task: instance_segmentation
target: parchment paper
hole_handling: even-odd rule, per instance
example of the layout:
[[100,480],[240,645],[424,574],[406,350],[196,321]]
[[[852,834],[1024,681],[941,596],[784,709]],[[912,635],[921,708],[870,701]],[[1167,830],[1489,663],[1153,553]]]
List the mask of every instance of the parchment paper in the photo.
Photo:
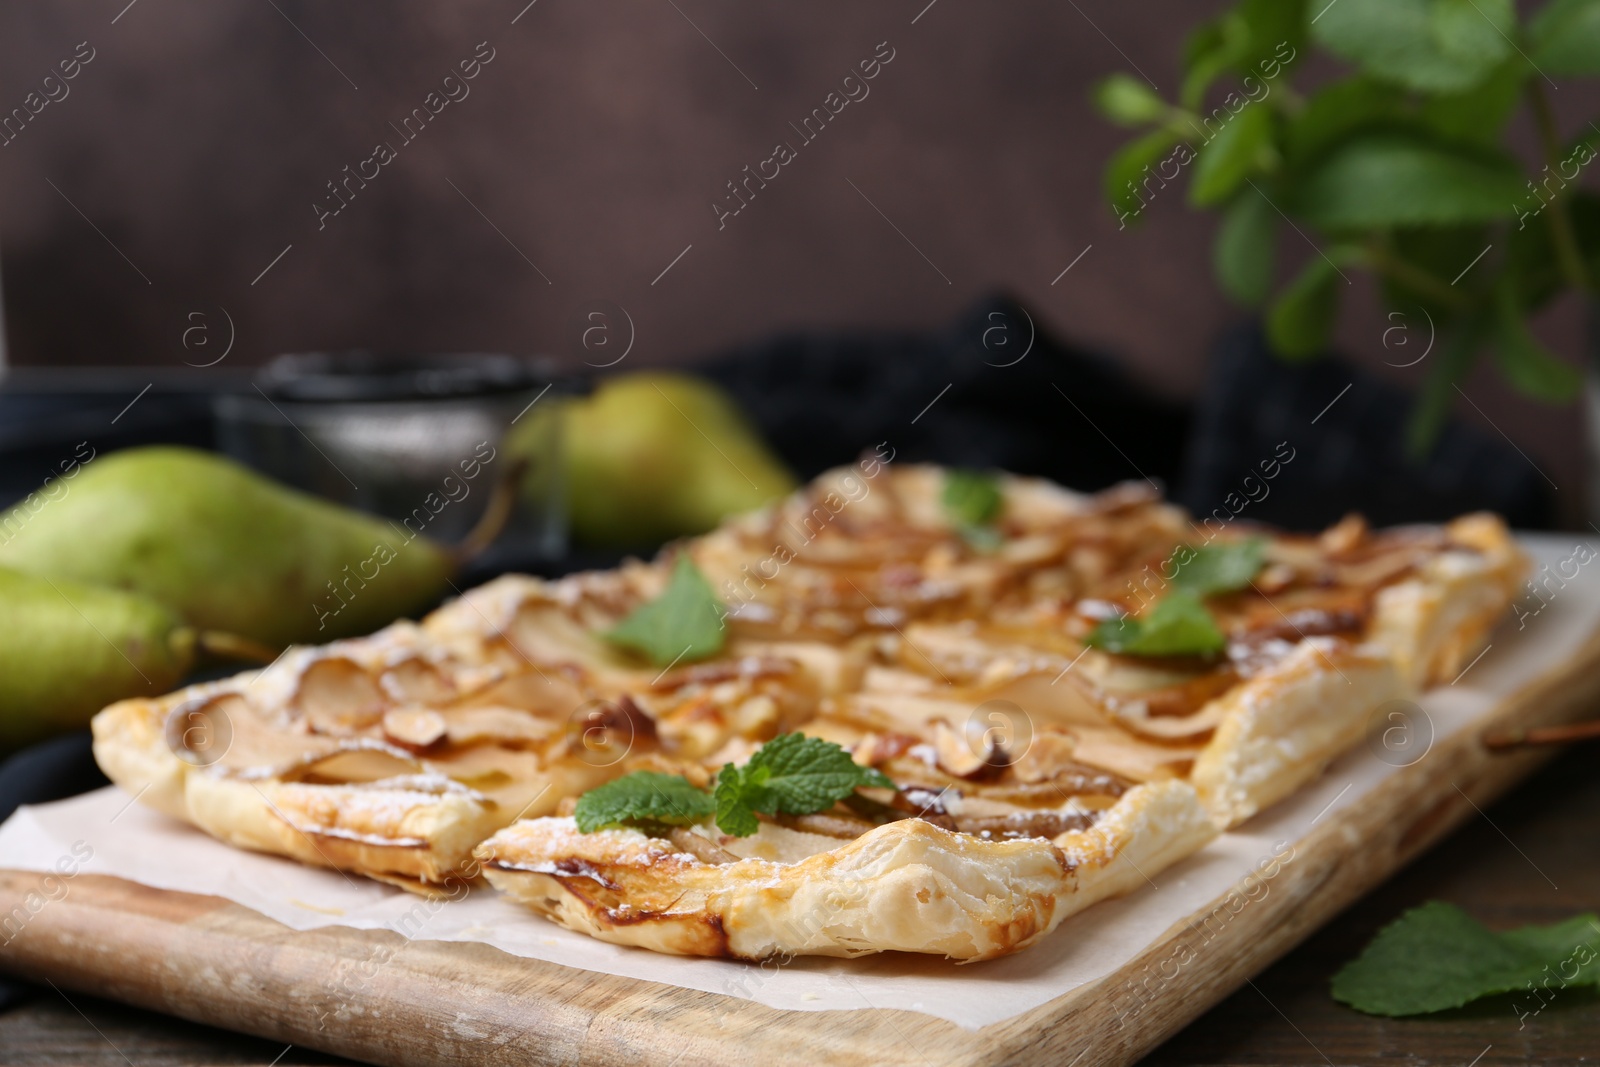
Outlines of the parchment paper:
[[[801,959],[782,965],[679,958],[611,945],[566,931],[484,890],[455,902],[430,902],[371,881],[234,849],[144,807],[114,787],[53,804],[22,808],[0,828],[0,867],[112,875],[154,887],[223,897],[300,931],[327,926],[390,928],[416,939],[485,942],[509,953],[579,968],[745,998],[786,1010],[910,1009],[974,1030],[1011,1017],[1119,968],[1174,924],[1232,888],[1261,894],[1249,875],[1271,882],[1267,872],[1325,813],[1358,803],[1397,768],[1365,746],[1344,756],[1318,781],[1172,868],[1154,875],[1155,886],[1100,904],[1066,921],[1043,943],[1008,958],[959,967],[941,959],[886,955],[852,961]],[[1526,595],[1493,636],[1489,650],[1457,679],[1420,699],[1437,739],[1461,729],[1504,697],[1573,655],[1600,623],[1599,561],[1565,567],[1576,578],[1549,581],[1541,599]],[[1577,539],[1530,534],[1521,538],[1540,568],[1573,559]]]

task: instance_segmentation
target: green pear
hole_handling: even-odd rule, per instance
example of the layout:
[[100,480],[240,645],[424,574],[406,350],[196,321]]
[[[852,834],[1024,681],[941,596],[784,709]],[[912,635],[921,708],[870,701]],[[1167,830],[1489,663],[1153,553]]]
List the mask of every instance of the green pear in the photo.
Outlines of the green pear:
[[796,482],[726,392],[704,380],[682,374],[642,372],[605,379],[590,396],[566,402],[563,438],[570,523],[576,541],[591,543],[636,546],[703,532],[730,515],[753,509],[794,490]]
[[85,464],[70,481],[61,481],[65,493],[27,512],[16,509],[0,518],[0,565],[35,574],[139,592],[169,606],[196,629],[223,631],[275,647],[370,632],[406,614],[428,607],[445,592],[456,566],[451,552],[421,535],[282,486],[220,456],[175,446],[123,450]]
[[0,605],[7,622],[0,630],[0,752],[56,732],[82,726],[105,705],[125,697],[169,691],[188,674],[196,658],[197,635],[176,612],[143,595],[56,579],[49,579],[0,568]]

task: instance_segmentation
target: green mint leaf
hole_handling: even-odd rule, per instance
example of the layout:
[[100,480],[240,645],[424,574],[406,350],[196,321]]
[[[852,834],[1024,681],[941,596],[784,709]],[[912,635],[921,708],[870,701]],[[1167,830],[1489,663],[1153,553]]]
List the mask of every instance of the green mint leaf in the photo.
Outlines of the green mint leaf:
[[998,529],[990,525],[971,526],[966,524],[959,529],[960,535],[973,550],[985,555],[997,552],[1004,545],[1004,538]]
[[1172,152],[1181,139],[1168,127],[1160,127],[1127,143],[1114,154],[1108,162],[1102,178],[1104,191],[1114,214],[1125,223],[1138,221],[1144,202],[1142,196],[1147,169],[1155,167]]
[[755,813],[801,815],[825,811],[860,787],[894,788],[894,783],[879,771],[856,764],[848,752],[835,743],[796,733],[780,735],[762,746],[742,768],[727,763],[719,773],[715,794],[717,827],[733,836],[750,836],[760,827]]
[[1568,402],[1578,394],[1582,384],[1582,377],[1578,370],[1550,354],[1529,331],[1511,285],[1503,283],[1498,286],[1495,302],[1497,318],[1492,348],[1501,371],[1513,387],[1524,394],[1547,403],[1555,404]]
[[1513,54],[1479,84],[1464,92],[1428,97],[1421,101],[1417,114],[1426,126],[1446,140],[1492,146],[1500,142],[1507,122],[1523,99],[1528,78],[1535,76],[1522,56]]
[[768,742],[754,754],[745,769],[747,774],[760,773],[760,786],[775,796],[777,810],[785,814],[800,815],[824,811],[862,786],[893,788],[893,783],[879,771],[855,763],[848,752],[836,743],[797,733],[783,734]]
[[683,826],[699,822],[715,812],[713,798],[681,776],[648,771],[637,771],[582,794],[576,805],[575,819],[579,832],[590,833],[603,828],[636,822]]
[[1480,309],[1467,317],[1446,339],[1438,360],[1430,372],[1408,421],[1407,434],[1407,452],[1415,460],[1420,461],[1427,458],[1436,442],[1455,401],[1454,383],[1464,378],[1475,362],[1491,327],[1486,310]]
[[776,808],[770,797],[762,791],[759,784],[748,779],[741,769],[730,763],[726,763],[719,774],[714,793],[716,825],[725,833],[739,837],[751,836],[757,832],[760,824],[756,817],[757,809],[771,815]]
[[1404,127],[1409,123],[1404,95],[1395,92],[1392,87],[1366,75],[1359,74],[1328,84],[1313,92],[1302,109],[1286,121],[1285,142],[1287,160],[1295,168],[1302,168],[1360,131],[1376,128]]
[[1281,356],[1295,360],[1308,359],[1321,353],[1328,344],[1337,312],[1339,299],[1338,272],[1330,261],[1319,256],[1310,260],[1300,274],[1277,298],[1268,310],[1265,326],[1267,338],[1274,351]]
[[1227,640],[1197,594],[1191,590],[1179,588],[1167,595],[1146,616],[1104,620],[1084,640],[1089,646],[1113,653],[1141,656],[1215,655],[1225,647]]
[[1525,176],[1508,156],[1487,150],[1431,143],[1416,136],[1374,133],[1353,138],[1333,150],[1301,180],[1285,209],[1326,232],[1412,226],[1435,226],[1492,221],[1513,216],[1528,195]]
[[[1516,289],[1519,305],[1531,311],[1540,307],[1565,287],[1548,220],[1538,213],[1543,201],[1537,197],[1520,201],[1518,224],[1509,228],[1506,245],[1506,273]],[[1600,260],[1600,197],[1591,191],[1573,187],[1566,191],[1567,207],[1582,255],[1592,273]],[[1563,153],[1563,159],[1572,156],[1569,150]]]
[[1593,0],[1554,0],[1535,14],[1527,30],[1532,45],[1530,62],[1539,70],[1553,76],[1580,76],[1600,73],[1600,4]]
[[1148,125],[1164,119],[1170,109],[1166,103],[1144,80],[1119,72],[1106,77],[1093,88],[1093,102],[1104,117],[1117,124],[1132,127]]
[[725,611],[705,577],[686,554],[679,554],[666,589],[658,598],[636,609],[618,625],[603,635],[609,642],[644,655],[655,666],[664,667],[677,662],[692,662],[704,659],[721,651],[727,638],[723,620]]
[[999,482],[994,475],[984,472],[952,468],[946,473],[942,501],[946,514],[960,526],[980,526],[988,524],[998,517],[1003,507],[1003,500]]
[[1202,136],[1208,139],[1199,145],[1193,181],[1189,190],[1189,202],[1196,206],[1213,206],[1224,202],[1242,187],[1247,177],[1261,163],[1272,139],[1272,115],[1266,108],[1248,105],[1218,128],[1207,127]]
[[1358,958],[1345,965],[1332,979],[1333,997],[1365,1013],[1388,1016],[1413,1015],[1458,1007],[1488,995],[1526,990],[1530,982],[1540,990],[1548,979],[1553,989],[1565,985],[1600,985],[1600,919],[1590,913],[1548,926],[1528,926],[1501,933],[1489,931],[1457,907],[1435,900],[1410,910],[1380,932]]
[[1518,33],[1510,0],[1341,0],[1313,19],[1310,32],[1331,51],[1390,82],[1424,92],[1457,92],[1473,87],[1513,51],[1512,38]]
[[1202,598],[1216,594],[1235,591],[1247,587],[1265,565],[1266,539],[1254,537],[1239,541],[1223,541],[1196,547],[1184,546],[1174,555],[1176,566],[1172,581],[1178,588],[1190,590]]
[[1278,222],[1279,216],[1264,195],[1255,189],[1242,191],[1227,209],[1217,234],[1213,250],[1213,267],[1224,290],[1231,298],[1246,306],[1254,307],[1262,303],[1269,293],[1273,276]]

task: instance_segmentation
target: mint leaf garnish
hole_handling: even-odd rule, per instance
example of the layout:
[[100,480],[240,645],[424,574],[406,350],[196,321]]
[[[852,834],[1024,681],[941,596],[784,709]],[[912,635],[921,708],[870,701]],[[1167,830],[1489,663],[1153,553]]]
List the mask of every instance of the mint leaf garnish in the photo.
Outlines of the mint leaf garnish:
[[835,743],[791,732],[768,741],[742,768],[729,763],[722,768],[712,795],[698,788],[681,776],[639,770],[586,793],[578,800],[574,818],[581,833],[626,824],[686,826],[714,815],[717,826],[725,833],[745,838],[760,829],[756,813],[802,815],[825,811],[860,787],[895,788],[894,783],[879,771],[854,763],[848,752]]
[[1409,911],[1379,933],[1358,958],[1345,965],[1332,979],[1333,997],[1365,1013],[1388,1016],[1413,1015],[1458,1007],[1485,996],[1534,988],[1543,991],[1548,980],[1551,990],[1574,985],[1600,986],[1600,919],[1590,913],[1548,926],[1527,926],[1500,933],[1489,931],[1459,908],[1435,900]]
[[979,526],[962,526],[958,528],[960,535],[973,550],[984,555],[994,554],[1004,545],[1004,537],[994,525],[981,525]]
[[1177,589],[1165,597],[1146,615],[1141,617],[1128,616],[1101,621],[1084,640],[1089,646],[1113,653],[1148,656],[1213,655],[1225,648],[1226,638],[1196,593],[1188,589]]
[[1250,584],[1265,564],[1266,541],[1260,537],[1240,541],[1215,543],[1197,547],[1185,546],[1178,550],[1179,559],[1172,581],[1178,588],[1190,590],[1201,598],[1244,588]]
[[726,763],[719,774],[714,793],[716,824],[724,832],[737,837],[745,837],[755,834],[759,828],[756,811],[772,815],[776,810],[776,799],[758,783],[747,778],[743,771],[731,763]]
[[649,771],[637,771],[585,793],[578,800],[574,814],[578,829],[584,833],[635,822],[683,827],[701,821],[715,812],[715,806],[711,797],[681,776]]
[[656,667],[665,667],[677,662],[694,662],[719,653],[727,640],[723,620],[725,611],[705,577],[686,554],[679,554],[666,589],[658,598],[637,608],[618,625],[603,635],[609,642],[642,654]]
[[893,782],[877,770],[857,765],[846,750],[832,742],[793,733],[781,735],[764,744],[742,768],[727,763],[719,774],[715,792],[717,825],[726,833],[747,837],[758,829],[755,813],[801,815],[825,811],[860,787],[894,788]]
[[980,527],[992,523],[1001,513],[1003,502],[999,481],[994,475],[985,472],[963,469],[952,469],[946,472],[942,500],[945,512],[958,527]]

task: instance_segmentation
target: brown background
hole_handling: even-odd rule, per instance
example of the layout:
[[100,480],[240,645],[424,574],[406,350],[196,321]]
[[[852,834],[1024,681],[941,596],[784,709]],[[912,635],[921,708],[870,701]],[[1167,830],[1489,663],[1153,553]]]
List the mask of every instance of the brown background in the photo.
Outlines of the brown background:
[[[13,364],[202,363],[220,353],[231,315],[236,341],[225,367],[237,369],[284,350],[351,346],[556,353],[578,359],[582,313],[604,298],[627,310],[637,338],[624,368],[691,360],[734,342],[793,327],[941,325],[977,296],[1001,288],[1018,296],[1057,334],[1115,352],[1165,393],[1192,394],[1202,380],[1208,343],[1236,315],[1209,279],[1210,217],[1190,212],[1176,187],[1151,205],[1142,228],[1120,232],[1097,191],[1103,160],[1127,135],[1093,116],[1086,91],[1099,75],[1136,65],[1172,96],[1182,33],[1217,6],[1175,0],[977,3],[972,0],[776,3],[723,0],[537,0],[320,4],[293,0],[77,0],[0,5],[0,110],[9,111],[83,40],[97,56],[0,156],[0,234]],[[1483,368],[1465,386],[1483,413],[1460,404],[1469,421],[1494,420],[1559,486],[1563,514],[1576,517],[1583,467],[1577,407],[1552,411],[1516,397]],[[755,166],[861,60],[887,40],[896,58],[748,208],[719,232],[711,204],[746,163]],[[484,40],[496,51],[464,100],[449,106],[320,233],[312,206],[343,167],[367,158],[391,128]],[[1403,362],[1418,348],[1384,350],[1385,321],[1359,279],[1340,344],[1363,365]],[[1540,324],[1547,341],[1567,358],[1579,358],[1579,310],[1569,302]],[[1594,112],[1600,93],[1572,83],[1553,94],[1567,130]],[[1291,234],[1282,250],[1291,265],[1311,252]],[[1415,385],[1427,362],[1386,375]]]

